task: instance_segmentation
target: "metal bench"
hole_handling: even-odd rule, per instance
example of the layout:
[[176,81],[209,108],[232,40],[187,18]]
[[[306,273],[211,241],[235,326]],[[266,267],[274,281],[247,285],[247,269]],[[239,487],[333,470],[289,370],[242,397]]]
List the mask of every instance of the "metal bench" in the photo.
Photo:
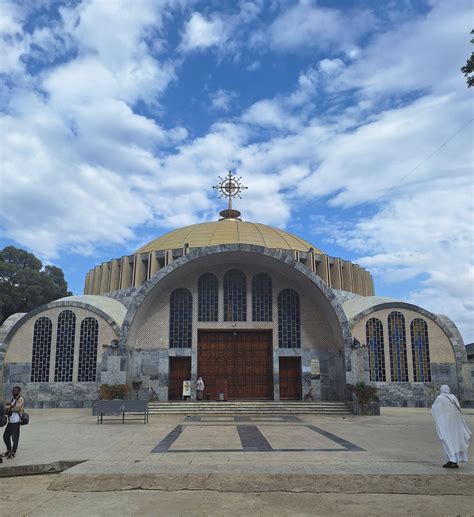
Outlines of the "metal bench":
[[149,412],[148,407],[148,401],[144,400],[98,400],[94,409],[97,416],[97,424],[101,423],[102,425],[104,416],[121,416],[122,423],[125,423],[125,413],[143,413],[143,417],[134,417],[136,416],[127,417],[127,420],[138,420],[143,421],[144,424],[148,423]]

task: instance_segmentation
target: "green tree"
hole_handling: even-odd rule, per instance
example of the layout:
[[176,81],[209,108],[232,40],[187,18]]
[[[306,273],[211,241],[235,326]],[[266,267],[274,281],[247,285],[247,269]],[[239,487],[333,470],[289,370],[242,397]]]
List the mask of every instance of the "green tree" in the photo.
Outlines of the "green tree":
[[[470,57],[467,61],[465,66],[461,67],[462,72],[466,78],[467,83],[468,87],[474,86],[474,52],[472,52]],[[474,35],[474,30],[471,30],[471,35]],[[474,37],[472,40],[471,38],[471,43],[474,44]]]
[[9,246],[0,251],[0,324],[13,313],[20,312],[27,312],[38,306],[71,294],[67,289],[67,284],[62,270],[55,266],[48,265],[43,268],[42,262],[32,254],[13,246]]

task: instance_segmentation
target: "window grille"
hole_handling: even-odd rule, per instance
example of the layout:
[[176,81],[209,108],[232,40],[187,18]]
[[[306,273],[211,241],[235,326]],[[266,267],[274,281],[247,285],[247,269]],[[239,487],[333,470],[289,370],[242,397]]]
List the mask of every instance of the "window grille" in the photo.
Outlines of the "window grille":
[[272,322],[272,280],[270,276],[264,273],[257,273],[252,280],[252,320],[258,322]]
[[301,348],[300,323],[300,302],[298,293],[292,289],[285,289],[280,292],[278,298],[278,328],[279,348]]
[[55,382],[72,382],[75,338],[76,316],[71,310],[65,310],[60,313],[58,319],[56,346],[55,372],[54,379]]
[[172,348],[190,348],[192,345],[192,296],[189,290],[182,288],[178,288],[171,293],[170,302],[170,316],[169,339],[169,346]]
[[79,361],[78,372],[78,382],[96,382],[97,357],[99,325],[97,320],[91,317],[87,317],[81,321],[80,336]]
[[31,382],[48,382],[49,380],[52,331],[52,323],[50,319],[46,317],[40,317],[35,322],[34,327],[32,353],[31,378]]
[[428,327],[426,322],[422,319],[418,318],[412,321],[410,326],[412,347],[414,382],[431,382],[431,373],[429,347]]
[[383,326],[382,321],[376,318],[370,318],[366,324],[366,341],[369,353],[369,360],[370,380],[382,382],[386,381],[385,360]]
[[246,277],[243,272],[234,269],[225,273],[224,278],[224,321],[247,321],[247,300]]
[[213,273],[205,273],[199,277],[198,284],[198,321],[218,321],[218,279]]
[[391,382],[408,382],[407,354],[406,340],[405,319],[400,312],[394,311],[388,315],[389,344],[391,377]]

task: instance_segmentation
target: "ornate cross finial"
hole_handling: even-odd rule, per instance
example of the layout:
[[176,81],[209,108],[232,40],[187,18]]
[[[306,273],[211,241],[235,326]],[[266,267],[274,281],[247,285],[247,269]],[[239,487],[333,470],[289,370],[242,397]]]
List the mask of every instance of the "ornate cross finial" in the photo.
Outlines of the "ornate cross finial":
[[240,220],[240,211],[232,209],[232,198],[241,198],[241,192],[248,188],[242,184],[242,177],[235,177],[234,173],[229,170],[227,175],[223,178],[219,176],[219,183],[212,188],[217,190],[220,198],[228,198],[228,208],[220,212],[221,219],[236,219]]
[[248,188],[241,183],[242,177],[236,177],[230,170],[227,175],[223,178],[219,176],[219,183],[212,188],[217,190],[219,194],[219,198],[223,197],[228,198],[228,210],[232,212],[232,198],[239,197],[237,198],[242,199],[241,196],[242,191]]

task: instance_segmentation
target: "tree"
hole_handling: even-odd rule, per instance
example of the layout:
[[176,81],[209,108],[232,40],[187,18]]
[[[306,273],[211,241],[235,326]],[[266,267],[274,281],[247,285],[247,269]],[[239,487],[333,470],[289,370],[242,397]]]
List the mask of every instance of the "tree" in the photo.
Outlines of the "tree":
[[[470,57],[467,61],[465,66],[461,67],[461,70],[466,78],[467,83],[468,87],[474,86],[474,52],[472,52]],[[474,44],[474,38],[469,41],[473,44]],[[474,30],[471,30],[471,35],[474,35]]]
[[43,268],[42,262],[32,254],[13,246],[9,246],[0,251],[0,324],[9,316],[17,312],[28,312],[38,306],[45,304],[62,297],[72,295],[68,291],[63,272],[59,267],[47,265]]

